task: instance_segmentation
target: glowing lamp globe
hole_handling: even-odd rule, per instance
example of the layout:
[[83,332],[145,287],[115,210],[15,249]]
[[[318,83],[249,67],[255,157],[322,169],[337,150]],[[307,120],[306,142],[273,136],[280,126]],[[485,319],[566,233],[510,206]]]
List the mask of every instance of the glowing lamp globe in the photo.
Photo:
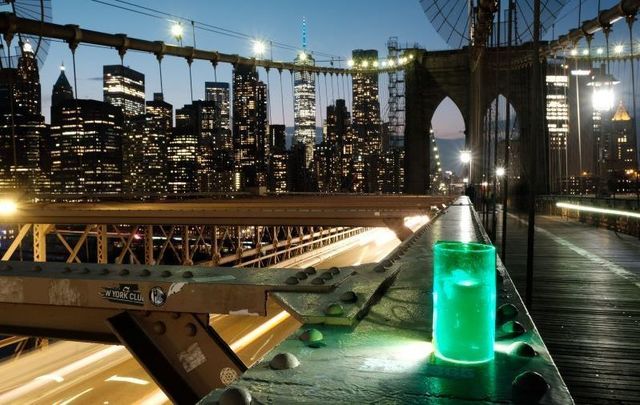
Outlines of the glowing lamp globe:
[[433,341],[435,355],[439,358],[450,362],[470,364],[487,362],[494,358],[496,300],[496,254],[494,246],[477,243],[440,241],[434,245],[433,323]]

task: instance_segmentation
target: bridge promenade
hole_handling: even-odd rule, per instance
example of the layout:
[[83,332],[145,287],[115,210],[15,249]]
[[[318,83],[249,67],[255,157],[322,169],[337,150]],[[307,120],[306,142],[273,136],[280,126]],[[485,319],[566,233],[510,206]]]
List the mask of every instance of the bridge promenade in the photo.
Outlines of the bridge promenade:
[[[636,237],[622,234],[556,216],[539,215],[536,219],[533,301],[531,314],[576,403],[591,404],[628,404],[640,402],[640,315],[640,264],[638,257],[640,242]],[[510,214],[508,218],[506,260],[506,266],[520,292],[524,295],[526,264],[526,218]],[[501,221],[498,222],[498,240],[501,240]]]

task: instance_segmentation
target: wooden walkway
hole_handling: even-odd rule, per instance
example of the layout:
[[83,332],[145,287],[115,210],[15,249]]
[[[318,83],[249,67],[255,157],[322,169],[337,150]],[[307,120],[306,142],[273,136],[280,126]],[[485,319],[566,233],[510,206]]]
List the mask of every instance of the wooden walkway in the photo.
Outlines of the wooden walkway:
[[[556,217],[538,216],[536,221],[533,305],[531,315],[577,404],[640,404],[640,241],[635,238]],[[506,267],[520,292],[524,297],[526,261],[526,218],[509,215]],[[497,241],[501,241],[501,226],[499,221]]]

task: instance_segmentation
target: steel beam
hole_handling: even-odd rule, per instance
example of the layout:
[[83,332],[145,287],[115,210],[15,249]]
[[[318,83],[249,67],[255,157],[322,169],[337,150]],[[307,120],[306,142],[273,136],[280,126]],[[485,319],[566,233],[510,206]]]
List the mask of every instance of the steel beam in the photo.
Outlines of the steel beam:
[[307,65],[303,66],[288,62],[282,62],[265,59],[249,58],[240,56],[236,54],[227,54],[216,51],[210,51],[167,44],[161,41],[152,41],[129,37],[125,34],[113,34],[83,29],[76,25],[63,25],[17,17],[11,13],[0,13],[0,32],[9,38],[16,34],[27,34],[62,40],[75,47],[79,44],[87,44],[98,45],[116,49],[119,53],[123,54],[130,50],[153,54],[159,57],[168,55],[184,58],[188,61],[202,60],[211,62],[214,66],[220,63],[228,63],[234,65],[242,64],[246,65],[259,66],[269,69],[296,71],[305,71],[326,74],[349,75],[366,71],[383,73],[403,69],[405,65],[397,65],[391,68],[381,68],[377,67],[352,69]]

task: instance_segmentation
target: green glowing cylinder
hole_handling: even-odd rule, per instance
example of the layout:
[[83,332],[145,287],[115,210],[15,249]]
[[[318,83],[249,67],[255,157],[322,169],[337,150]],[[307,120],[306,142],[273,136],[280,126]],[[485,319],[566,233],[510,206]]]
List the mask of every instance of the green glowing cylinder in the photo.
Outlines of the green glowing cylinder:
[[462,363],[480,363],[492,360],[494,355],[496,299],[496,255],[494,246],[476,243],[439,241],[434,246],[433,326],[433,343],[436,356],[444,360]]

